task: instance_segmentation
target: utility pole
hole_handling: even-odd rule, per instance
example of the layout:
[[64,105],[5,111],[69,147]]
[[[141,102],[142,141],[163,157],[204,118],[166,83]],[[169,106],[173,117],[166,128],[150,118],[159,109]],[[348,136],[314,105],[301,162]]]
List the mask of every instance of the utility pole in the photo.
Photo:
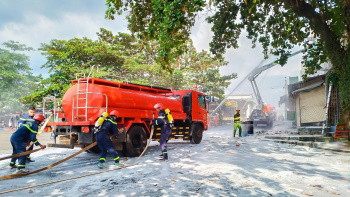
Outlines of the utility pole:
[[324,134],[324,130],[327,122],[328,116],[328,111],[330,99],[331,93],[332,85],[330,82],[329,87],[329,89],[327,97],[326,106],[325,119],[323,123],[322,134]]

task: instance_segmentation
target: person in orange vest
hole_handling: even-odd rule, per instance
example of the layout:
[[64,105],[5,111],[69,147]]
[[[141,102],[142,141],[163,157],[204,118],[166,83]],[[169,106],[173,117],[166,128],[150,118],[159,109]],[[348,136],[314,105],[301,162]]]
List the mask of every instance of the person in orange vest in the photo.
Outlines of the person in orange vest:
[[219,118],[217,113],[215,116],[215,124],[216,128],[218,126],[218,122]]
[[211,121],[210,123],[211,119],[209,115],[207,117],[207,123],[209,128],[211,128]]

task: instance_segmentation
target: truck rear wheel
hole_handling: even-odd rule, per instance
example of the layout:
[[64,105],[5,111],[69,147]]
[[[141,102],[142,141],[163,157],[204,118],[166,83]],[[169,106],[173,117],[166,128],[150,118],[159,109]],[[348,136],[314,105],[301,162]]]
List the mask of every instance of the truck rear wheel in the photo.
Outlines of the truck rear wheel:
[[87,150],[86,151],[86,152],[91,153],[100,153],[101,151],[98,146],[98,145],[95,146]]
[[267,123],[267,129],[271,129],[273,126],[273,121],[271,121]]
[[123,151],[123,154],[130,157],[135,157],[140,155],[146,146],[147,142],[147,136],[145,131],[143,127],[139,126],[133,126],[127,133],[126,141],[125,143],[125,147]]
[[191,134],[193,135],[190,138],[190,142],[193,144],[199,144],[201,142],[203,134],[203,127],[202,129],[201,125],[197,124],[194,124],[192,128]]

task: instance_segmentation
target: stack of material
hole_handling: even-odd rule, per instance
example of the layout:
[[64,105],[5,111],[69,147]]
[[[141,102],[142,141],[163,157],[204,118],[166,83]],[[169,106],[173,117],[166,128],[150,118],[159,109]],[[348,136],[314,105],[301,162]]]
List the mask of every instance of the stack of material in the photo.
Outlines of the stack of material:
[[339,123],[336,128],[335,134],[334,138],[337,138],[341,140],[348,140],[349,138],[349,131],[346,125],[347,124]]

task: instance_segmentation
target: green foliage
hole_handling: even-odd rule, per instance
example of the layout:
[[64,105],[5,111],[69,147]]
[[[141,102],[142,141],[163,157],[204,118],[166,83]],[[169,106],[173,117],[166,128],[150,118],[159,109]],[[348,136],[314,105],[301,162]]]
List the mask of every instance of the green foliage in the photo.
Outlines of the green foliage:
[[40,49],[47,58],[47,62],[41,68],[49,68],[50,77],[41,81],[38,85],[37,89],[31,95],[23,97],[23,101],[26,103],[30,102],[41,103],[43,97],[54,96],[57,98],[62,98],[65,92],[70,86],[72,80],[85,74],[87,76],[90,71],[92,66],[99,66],[101,73],[108,74],[114,73],[115,69],[120,69],[126,57],[123,57],[131,52],[128,46],[124,46],[123,42],[130,37],[120,33],[120,34],[108,42],[113,43],[113,46],[107,43],[105,39],[107,38],[110,33],[103,28],[99,34],[99,40],[93,41],[87,38],[74,38],[67,41],[63,40],[53,40],[48,44],[42,44]]
[[48,68],[51,74],[49,78],[41,81],[34,92],[30,95],[23,98],[24,102],[34,102],[41,103],[43,97],[54,96],[57,98],[62,98],[67,89],[70,87],[71,81],[84,75],[87,76],[90,71],[92,66],[98,66],[98,71],[94,70],[94,76],[120,81],[124,81],[141,84],[173,88],[174,89],[192,89],[195,84],[198,84],[198,89],[208,94],[218,96],[222,96],[225,88],[229,85],[229,80],[236,78],[236,74],[225,76],[220,76],[219,71],[219,67],[228,65],[222,58],[212,57],[208,52],[204,51],[198,53],[193,46],[191,42],[186,43],[188,50],[182,57],[178,57],[176,63],[170,64],[168,68],[174,71],[169,74],[156,60],[157,58],[156,53],[160,45],[156,42],[146,42],[128,34],[122,33],[115,35],[102,28],[98,34],[98,40],[94,41],[86,38],[75,38],[67,41],[63,40],[53,40],[48,44],[42,44],[42,54],[47,57],[47,62],[42,66]]
[[0,48],[0,77],[1,81],[0,86],[0,111],[4,110],[13,112],[18,111],[25,109],[25,108],[20,101],[19,98],[32,92],[35,87],[36,82],[38,82],[41,78],[41,76],[37,77],[33,76],[30,69],[29,64],[29,57],[18,52],[31,51],[34,49],[32,48],[14,41],[9,41],[2,44],[6,48]]
[[114,14],[122,14],[123,10],[131,13],[126,17],[130,23],[128,27],[133,34],[135,33],[139,39],[146,40],[158,40],[159,46],[156,59],[162,66],[164,68],[171,70],[167,65],[174,63],[174,59],[187,51],[187,42],[191,31],[189,27],[193,26],[195,21],[196,13],[202,10],[202,8],[205,4],[205,0],[150,0],[146,1],[130,0],[107,0],[106,5],[108,6],[105,17],[109,19],[114,19]]
[[[332,63],[332,77],[328,79],[339,88],[344,108],[350,110],[349,98],[350,88],[349,82],[350,72],[349,48],[350,38],[350,2],[342,0],[311,1],[289,0],[214,0],[209,2],[207,10],[211,12],[207,18],[208,22],[214,24],[211,29],[214,34],[210,47],[211,52],[219,57],[225,53],[227,48],[238,48],[238,39],[243,29],[248,32],[247,37],[252,40],[253,49],[258,42],[262,45],[265,58],[271,55],[279,56],[276,62],[282,66],[286,64],[294,46],[304,46],[303,63],[307,69],[304,78],[320,69],[320,64],[328,61]],[[113,15],[117,13],[128,12],[129,29],[133,32],[148,40],[157,40],[166,46],[158,49],[158,55],[168,60],[161,63],[169,64],[185,51],[182,47],[189,35],[189,31],[193,25],[195,16],[206,7],[204,1],[179,0],[175,1],[160,0],[138,1],[106,0],[107,4],[106,18],[113,19]],[[314,42],[310,42],[308,38],[317,38]],[[188,8],[181,13],[180,7]],[[179,32],[184,33],[178,37]],[[194,5],[189,5],[190,1]]]

